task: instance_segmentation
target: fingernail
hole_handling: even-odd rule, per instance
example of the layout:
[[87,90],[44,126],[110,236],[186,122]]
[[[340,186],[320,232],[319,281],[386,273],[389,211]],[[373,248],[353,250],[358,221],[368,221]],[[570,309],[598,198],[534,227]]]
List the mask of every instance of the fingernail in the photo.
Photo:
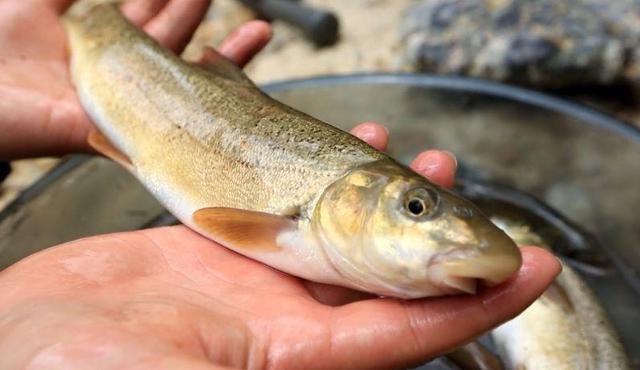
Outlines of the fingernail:
[[368,125],[363,125],[356,128],[356,134],[362,138],[367,138],[375,136],[375,132],[376,132],[375,128]]
[[376,137],[375,132],[372,130],[366,129],[368,130],[361,130],[358,134],[357,136],[362,140],[365,141],[367,141]]
[[435,170],[440,169],[441,161],[436,159],[438,158],[432,155],[437,153],[437,151],[430,150],[422,152],[417,156],[415,160],[418,170],[424,174],[432,174]]
[[447,154],[454,162],[456,167],[457,167],[458,163],[457,159],[454,153],[453,153],[449,151],[444,150],[443,153]]

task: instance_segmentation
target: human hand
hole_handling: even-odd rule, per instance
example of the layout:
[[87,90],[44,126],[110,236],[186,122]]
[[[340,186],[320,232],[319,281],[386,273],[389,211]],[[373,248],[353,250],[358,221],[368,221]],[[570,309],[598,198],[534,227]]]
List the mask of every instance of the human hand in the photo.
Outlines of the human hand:
[[[91,150],[85,140],[93,125],[81,107],[73,87],[68,69],[68,46],[66,34],[60,21],[60,15],[72,4],[74,0],[36,0],[22,1],[0,0],[0,76],[0,159],[11,159]],[[211,0],[131,0],[123,4],[122,9],[126,16],[162,44],[177,53],[181,52],[205,14]],[[270,28],[265,22],[253,21],[242,26],[221,44],[219,51],[239,65],[243,65],[266,44],[270,37]]]
[[[515,316],[541,294],[560,270],[557,260],[547,252],[536,248],[523,248],[523,266],[516,276],[500,286],[482,289],[477,294],[406,301],[371,297],[345,289],[308,283],[237,254],[181,226],[86,238],[42,251],[0,272],[0,364],[1,369],[38,368],[142,368],[165,369],[276,368],[331,369],[400,368],[418,364],[445,352]],[[430,151],[419,155],[412,167],[442,185],[451,185],[456,161],[445,152]],[[355,128],[354,133],[381,150],[386,144],[386,132],[378,125],[368,123]]]

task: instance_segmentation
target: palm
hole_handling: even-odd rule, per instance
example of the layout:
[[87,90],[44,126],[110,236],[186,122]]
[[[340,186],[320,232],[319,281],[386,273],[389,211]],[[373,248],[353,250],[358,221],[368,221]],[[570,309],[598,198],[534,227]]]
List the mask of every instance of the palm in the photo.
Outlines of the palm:
[[[46,282],[28,294],[37,296],[47,292],[54,296],[43,305],[34,307],[29,322],[37,326],[36,312],[58,316],[55,321],[68,327],[43,334],[41,346],[46,347],[54,343],[63,343],[63,348],[57,347],[52,351],[62,351],[67,345],[79,354],[64,361],[83,363],[96,355],[91,351],[78,351],[77,345],[87,348],[113,346],[123,364],[131,365],[147,352],[158,352],[158,346],[165,347],[172,356],[180,354],[194,361],[205,360],[206,353],[213,362],[245,368],[248,357],[238,349],[256,348],[258,353],[252,353],[252,361],[262,362],[278,360],[267,356],[267,343],[272,353],[291,350],[290,346],[303,340],[325,349],[330,343],[329,321],[331,309],[314,300],[300,281],[219,247],[182,227],[177,227],[95,238],[89,241],[81,241],[37,255],[27,262],[32,270],[39,270],[39,281]],[[14,283],[33,277],[18,265],[10,274]],[[25,298],[13,296],[6,304]],[[88,328],[77,317],[92,323]],[[320,350],[313,357],[320,361]],[[235,351],[239,354],[235,357],[228,356]],[[74,302],[70,311],[68,302]],[[138,337],[132,333],[146,334]]]
[[90,126],[88,121],[78,103],[69,77],[66,52],[67,48],[66,37],[54,6],[43,6],[34,1],[13,2],[4,0],[0,5],[0,34],[6,36],[0,39],[0,93],[3,98],[1,105],[5,104],[9,107],[18,107],[29,101],[29,109],[12,109],[10,115],[2,117],[16,124],[33,126],[28,128],[21,127],[26,135],[18,135],[11,140],[32,141],[40,141],[48,137],[56,137],[55,145],[67,147],[76,147],[85,138]]
[[[84,239],[39,253],[3,272],[4,276],[0,281],[0,312],[8,312],[0,325],[3,333],[17,333],[4,338],[4,343],[28,343],[25,350],[0,359],[0,368],[15,368],[56,358],[64,362],[60,368],[85,368],[87,363],[98,363],[110,368],[153,365],[166,362],[182,368],[204,366],[303,368],[343,368],[399,367],[411,362],[424,360],[480,333],[522,308],[522,301],[532,301],[547,284],[546,280],[532,284],[526,271],[508,287],[472,296],[406,302],[388,299],[371,299],[335,307],[318,303],[301,280],[284,274],[216,245],[183,227],[179,226]],[[506,292],[519,290],[526,283],[530,292],[515,300]],[[540,252],[528,251],[543,259],[539,266],[550,263]],[[539,274],[536,268],[529,268],[528,274]],[[28,291],[16,290],[21,286],[31,286]],[[455,323],[457,330],[453,333],[449,328]]]

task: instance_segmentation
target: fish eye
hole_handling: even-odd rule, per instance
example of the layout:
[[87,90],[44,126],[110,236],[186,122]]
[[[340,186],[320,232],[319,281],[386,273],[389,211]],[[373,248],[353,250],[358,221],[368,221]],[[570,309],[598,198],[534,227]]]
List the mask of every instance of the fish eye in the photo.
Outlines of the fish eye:
[[421,216],[424,211],[425,207],[424,201],[421,199],[417,198],[413,198],[411,199],[410,199],[407,205],[407,210],[408,208],[409,212],[417,216]]
[[414,188],[405,193],[403,205],[406,213],[413,218],[419,218],[433,214],[438,204],[438,196],[436,192],[430,189],[424,188]]

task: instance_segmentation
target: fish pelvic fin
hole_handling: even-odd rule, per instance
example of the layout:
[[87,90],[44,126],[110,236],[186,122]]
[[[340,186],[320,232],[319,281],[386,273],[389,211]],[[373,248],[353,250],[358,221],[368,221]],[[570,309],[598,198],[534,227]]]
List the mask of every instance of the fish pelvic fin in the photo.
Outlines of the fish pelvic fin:
[[130,158],[114,146],[109,139],[99,132],[94,130],[90,132],[87,140],[90,146],[103,155],[113,160],[121,165],[131,172],[134,172],[134,167]]
[[242,83],[254,84],[251,81],[238,66],[211,47],[204,47],[200,58],[196,63],[198,66],[227,79]]
[[297,230],[297,223],[291,218],[260,212],[221,207],[212,207],[199,209],[193,213],[192,218],[195,224],[210,238],[234,250],[277,251],[282,248],[278,244],[278,235]]

